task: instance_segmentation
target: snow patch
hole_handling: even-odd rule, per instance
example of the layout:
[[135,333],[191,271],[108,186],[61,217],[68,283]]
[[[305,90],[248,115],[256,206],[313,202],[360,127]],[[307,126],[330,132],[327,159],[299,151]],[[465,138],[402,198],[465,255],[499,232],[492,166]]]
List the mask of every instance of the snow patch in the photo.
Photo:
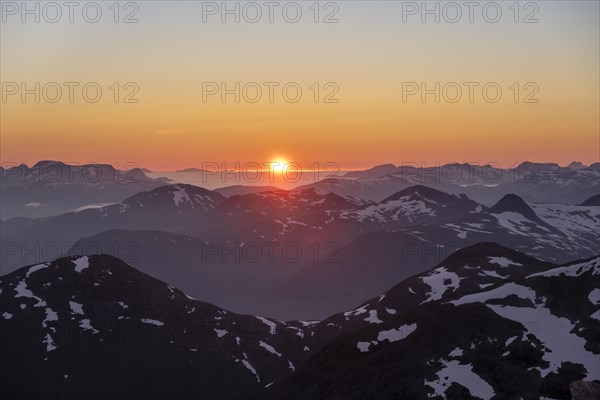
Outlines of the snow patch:
[[[449,271],[444,267],[440,267],[431,272],[428,276],[421,278],[421,280],[431,288],[427,299],[420,304],[422,304],[427,302],[441,299],[445,292],[449,289],[455,290],[458,289],[461,278],[455,273]],[[449,280],[449,283],[444,283]]]
[[[370,342],[358,342],[357,344],[357,348],[362,352],[368,352],[370,347],[372,343]],[[376,341],[375,344],[377,344]]]
[[94,328],[91,324],[91,321],[88,319],[82,319],[79,324],[80,327],[85,331],[90,330],[95,334],[99,333],[99,331]]
[[46,316],[43,322],[42,321],[42,326],[45,328],[47,328],[47,323],[53,321],[58,321],[58,317],[57,313],[50,308],[46,308],[45,311]]
[[35,272],[48,266],[47,262],[42,264],[40,264],[32,266],[29,268],[25,276],[27,278],[34,272]]
[[367,312],[366,306],[367,305],[363,306],[351,311],[345,312],[344,315],[346,317],[359,315],[364,313]]
[[79,273],[80,273],[85,269],[89,267],[89,260],[88,256],[84,256],[72,261],[75,267],[75,271]]
[[453,382],[455,382],[467,388],[473,396],[488,400],[492,398],[495,394],[493,388],[479,376],[473,372],[473,367],[469,364],[461,364],[457,361],[442,361],[444,365],[441,370],[437,372],[438,380],[424,383],[434,389],[435,395],[446,398],[445,391]]
[[[33,306],[36,307],[44,307],[46,306],[46,302],[40,298],[36,296],[29,290],[25,281],[26,280],[21,280],[14,289],[16,293],[15,298],[22,297],[31,298],[37,300],[37,303]],[[22,303],[21,308],[24,308]]]
[[600,366],[598,362],[598,355],[585,349],[586,340],[570,332],[574,331],[574,324],[566,318],[558,317],[550,313],[548,309],[540,307],[535,308],[486,305],[501,317],[521,323],[528,331],[539,339],[549,351],[544,354],[543,359],[549,362],[550,366],[540,371],[544,377],[549,373],[556,371],[563,362],[568,361],[578,364],[582,364],[586,369],[590,378],[600,376]]
[[459,357],[463,356],[463,350],[457,347],[449,353],[449,356],[452,357]]
[[517,266],[522,266],[522,264],[518,263],[515,262],[505,257],[488,257],[489,262],[495,264],[499,265],[502,267],[508,267],[512,265]]
[[151,324],[157,326],[163,326],[164,324],[163,322],[156,320],[147,318],[143,318],[142,317],[141,322],[148,324]]
[[276,333],[276,329],[277,325],[273,322],[265,318],[260,316],[256,316],[257,320],[258,319],[270,328],[270,334],[273,335]]
[[527,287],[513,283],[508,283],[494,289],[482,292],[471,294],[450,302],[451,304],[458,305],[477,302],[484,303],[488,300],[495,299],[503,299],[513,294],[520,298],[530,300],[534,303],[537,297],[535,291]]
[[535,224],[523,215],[519,213],[506,211],[500,214],[492,214],[498,221],[499,224],[506,229],[511,233],[521,235],[527,235],[530,229],[524,224]]
[[377,315],[377,310],[371,310],[369,312],[369,316],[363,320],[365,321],[374,324],[378,324],[384,322],[380,320]]
[[414,323],[409,325],[403,325],[396,329],[386,330],[379,332],[377,339],[379,341],[387,340],[390,342],[394,342],[399,341],[404,339],[414,332],[417,328],[417,324]]
[[596,258],[585,262],[577,263],[565,266],[552,269],[538,273],[533,274],[528,276],[527,278],[544,276],[542,277],[560,276],[562,275],[572,277],[576,277],[581,275],[587,272],[591,272],[592,275],[600,275],[600,257],[596,257]]
[[47,334],[46,334],[45,338],[42,343],[45,344],[46,344],[46,351],[49,352],[55,350],[57,347],[53,341],[53,339],[49,333]]
[[244,366],[254,374],[258,382],[260,382],[260,379],[254,367],[245,359],[241,360],[241,361]]
[[224,329],[214,329],[215,332],[218,338],[220,338],[224,336],[228,333],[228,331]]
[[74,314],[84,315],[83,309],[82,308],[82,304],[72,301],[69,301],[69,305],[71,310],[71,313]]
[[259,341],[259,346],[265,349],[272,354],[276,355],[281,358],[282,354],[278,352],[270,345],[262,341]]

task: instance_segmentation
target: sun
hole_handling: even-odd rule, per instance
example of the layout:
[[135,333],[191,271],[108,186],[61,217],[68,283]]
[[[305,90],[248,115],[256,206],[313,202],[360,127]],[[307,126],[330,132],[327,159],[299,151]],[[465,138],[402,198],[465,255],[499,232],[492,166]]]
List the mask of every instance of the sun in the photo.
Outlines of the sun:
[[276,158],[278,159],[275,159],[270,162],[271,166],[271,169],[274,171],[283,171],[286,167],[288,165],[288,161],[285,161],[287,160],[280,158]]

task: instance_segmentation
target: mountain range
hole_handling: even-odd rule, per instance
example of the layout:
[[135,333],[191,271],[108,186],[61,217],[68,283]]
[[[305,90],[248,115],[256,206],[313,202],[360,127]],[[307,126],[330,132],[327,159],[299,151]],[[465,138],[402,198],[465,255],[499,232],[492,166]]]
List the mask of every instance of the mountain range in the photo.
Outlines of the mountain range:
[[529,202],[577,204],[600,192],[600,163],[575,168],[571,166],[562,167],[554,163],[541,163],[523,162],[511,168],[501,168],[495,165],[453,164],[427,166],[411,163],[398,166],[387,164],[364,171],[351,171],[340,177],[331,177],[299,188],[312,187],[322,190],[376,201],[380,201],[400,190],[415,185],[425,185],[452,194],[465,194],[474,200],[489,206],[506,194],[516,194]]
[[3,164],[0,168],[0,217],[4,220],[16,217],[45,217],[64,213],[82,207],[96,207],[111,203],[117,203],[137,193],[164,185],[167,180],[149,178],[143,171],[132,164],[126,164],[123,169],[107,164],[68,164],[58,161],[41,161],[30,167],[24,164],[14,165]]
[[[100,254],[107,253],[124,259],[141,270],[204,299],[238,312],[263,314],[281,318],[321,318],[361,302],[386,289],[390,281],[398,281],[434,266],[454,251],[478,242],[494,241],[550,262],[559,263],[600,253],[597,237],[600,226],[600,210],[599,206],[529,203],[514,194],[505,195],[489,208],[463,195],[448,194],[422,185],[411,186],[377,202],[309,188],[287,191],[281,190],[225,196],[218,192],[183,184],[162,186],[133,195],[119,203],[42,218],[15,218],[0,222],[2,237],[2,273],[9,273],[21,265],[51,261],[59,256]],[[275,294],[280,301],[271,301]]]
[[1,398],[26,398],[265,399],[418,398],[505,399],[569,399],[569,385],[575,381],[600,379],[600,256],[558,265],[537,259],[494,243],[481,243],[456,251],[433,268],[414,275],[350,310],[316,321],[280,321],[258,316],[237,314],[192,298],[176,288],[143,273],[110,255],[68,257],[21,268],[0,278],[0,350],[3,358]]

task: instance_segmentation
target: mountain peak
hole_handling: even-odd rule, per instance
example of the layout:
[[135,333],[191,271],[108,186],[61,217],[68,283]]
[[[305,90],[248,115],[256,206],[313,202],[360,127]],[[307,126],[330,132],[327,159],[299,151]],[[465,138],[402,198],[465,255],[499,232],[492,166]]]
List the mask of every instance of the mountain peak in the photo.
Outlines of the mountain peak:
[[566,167],[572,170],[577,170],[586,168],[586,166],[580,162],[576,161],[573,161]]
[[96,255],[83,256],[79,255],[63,257],[57,259],[51,262],[40,263],[26,266],[12,272],[5,277],[24,274],[25,278],[27,278],[41,270],[44,271],[43,275],[51,282],[55,278],[62,277],[73,274],[80,274],[87,270],[92,271],[99,271],[107,269],[122,268],[132,271],[137,271],[118,258],[107,254],[94,254]]
[[538,216],[535,213],[531,207],[520,197],[514,194],[507,194],[499,200],[495,205],[491,207],[490,212],[494,214],[500,214],[504,212],[513,212],[521,214],[527,218],[535,221],[539,220]]
[[587,169],[598,170],[600,170],[600,162],[595,162],[597,163],[594,163],[587,167]]
[[430,187],[422,185],[414,185],[395,193],[392,195],[384,199],[381,203],[385,203],[397,200],[403,197],[417,197],[434,201],[443,200],[457,197],[452,195]]
[[375,178],[383,176],[397,172],[398,167],[390,163],[391,164],[386,164],[378,165],[366,170],[356,171],[350,171],[345,174],[344,177],[349,178]]
[[457,261],[463,262],[470,259],[485,257],[505,257],[515,259],[525,259],[538,261],[536,259],[525,254],[509,248],[495,242],[481,242],[461,249],[456,251],[447,257],[441,264],[449,263],[453,263]]
[[49,166],[54,165],[64,166],[67,165],[62,162],[53,160],[41,160],[34,164],[32,168],[45,168]]
[[600,206],[600,193],[589,198],[583,202],[578,205],[582,206]]
[[144,204],[157,205],[165,205],[174,203],[178,207],[185,207],[194,208],[195,205],[212,207],[226,198],[222,194],[200,187],[188,184],[180,183],[161,186],[147,192],[142,192],[130,197],[126,199],[123,203],[129,205],[139,205],[143,207]]
[[536,166],[541,169],[559,169],[561,168],[559,164],[557,163],[550,163],[537,162],[525,161],[523,162],[517,166],[517,169],[521,169]]

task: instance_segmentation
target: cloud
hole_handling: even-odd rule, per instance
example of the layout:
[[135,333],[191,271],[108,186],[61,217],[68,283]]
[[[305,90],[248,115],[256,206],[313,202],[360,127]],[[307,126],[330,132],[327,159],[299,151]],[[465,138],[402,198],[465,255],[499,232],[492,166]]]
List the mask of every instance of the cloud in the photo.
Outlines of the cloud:
[[78,212],[89,209],[95,209],[102,208],[109,205],[113,204],[117,204],[115,203],[93,203],[95,204],[91,204],[85,205],[71,210],[68,212]]

